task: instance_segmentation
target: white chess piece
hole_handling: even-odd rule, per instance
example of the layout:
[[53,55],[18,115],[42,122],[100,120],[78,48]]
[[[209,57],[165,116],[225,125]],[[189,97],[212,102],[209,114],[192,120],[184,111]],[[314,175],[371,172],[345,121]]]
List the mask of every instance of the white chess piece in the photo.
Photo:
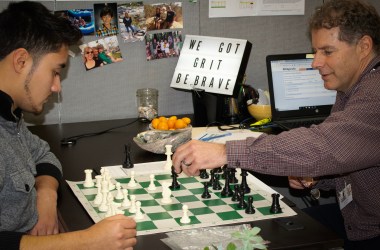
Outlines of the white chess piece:
[[157,188],[154,183],[154,176],[155,178],[154,174],[150,174],[150,185],[148,186],[148,190],[151,191],[153,191],[157,189]]
[[172,199],[170,198],[171,196],[171,191],[169,187],[171,184],[168,182],[163,182],[162,185],[162,197],[161,202],[165,204],[167,204],[172,203]]
[[166,150],[165,154],[167,155],[167,159],[164,167],[164,170],[168,170],[171,171],[172,166],[172,162],[171,155],[173,154],[172,151],[172,145],[165,145]]
[[102,191],[101,186],[100,184],[97,188],[98,191],[96,197],[95,195],[94,204],[98,206],[102,203]]
[[101,186],[102,178],[104,178],[100,175],[97,175],[95,176],[96,182],[95,186],[97,187]]
[[135,172],[133,171],[131,171],[131,176],[130,180],[128,184],[128,187],[136,187],[137,183],[136,185],[135,176]]
[[85,169],[87,170],[84,170],[85,174],[85,180],[83,185],[85,186],[83,187],[89,188],[94,186],[94,183],[92,178],[92,174],[93,170],[89,169]]
[[122,190],[124,199],[122,203],[122,207],[129,208],[131,205],[131,203],[128,197],[128,190],[126,189],[124,189]]
[[138,201],[136,203],[136,213],[134,218],[136,219],[134,220],[140,220],[144,219],[144,215],[141,210],[141,203],[142,202]]
[[107,196],[109,191],[108,188],[108,182],[105,180],[103,180],[102,183],[102,201],[99,207],[99,211],[104,212],[106,212],[108,210],[107,201]]
[[183,205],[182,209],[183,211],[183,215],[181,219],[180,220],[181,223],[186,224],[190,223],[191,221],[188,215],[188,205],[184,204],[186,205]]
[[108,193],[107,200],[107,204],[108,208],[107,211],[105,215],[105,217],[109,217],[115,215],[115,209],[114,205],[113,200],[114,197],[113,197],[112,193]]
[[136,213],[136,196],[134,195],[132,195],[130,196],[131,200],[131,205],[129,210],[127,210],[131,213]]
[[117,193],[115,197],[115,199],[120,200],[122,200],[124,196],[123,196],[121,184],[118,182],[116,182],[116,187]]
[[112,183],[114,182],[112,182],[110,174],[109,173],[106,175],[106,179],[108,183],[108,187],[109,191],[111,191],[115,189],[115,184]]

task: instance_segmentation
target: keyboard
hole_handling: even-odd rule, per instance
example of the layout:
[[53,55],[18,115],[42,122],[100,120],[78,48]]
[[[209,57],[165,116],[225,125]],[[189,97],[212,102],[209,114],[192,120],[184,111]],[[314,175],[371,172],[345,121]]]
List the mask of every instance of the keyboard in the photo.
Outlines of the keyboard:
[[324,119],[317,119],[315,120],[304,120],[294,121],[296,120],[290,121],[285,121],[277,122],[278,125],[282,128],[286,130],[289,130],[294,128],[303,127],[309,128],[310,126],[314,124],[317,125],[323,122]]

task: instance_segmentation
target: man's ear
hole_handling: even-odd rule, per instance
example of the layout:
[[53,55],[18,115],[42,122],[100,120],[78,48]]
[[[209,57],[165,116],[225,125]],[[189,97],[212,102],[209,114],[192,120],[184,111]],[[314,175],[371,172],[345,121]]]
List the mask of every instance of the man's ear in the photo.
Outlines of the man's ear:
[[363,56],[363,57],[367,57],[371,52],[372,54],[373,46],[373,41],[371,37],[367,35],[364,35],[359,41],[359,43],[358,43],[360,51]]
[[19,73],[26,67],[27,67],[27,63],[29,59],[30,61],[30,55],[27,50],[23,48],[18,48],[20,49],[16,49],[13,53],[13,66],[16,72]]

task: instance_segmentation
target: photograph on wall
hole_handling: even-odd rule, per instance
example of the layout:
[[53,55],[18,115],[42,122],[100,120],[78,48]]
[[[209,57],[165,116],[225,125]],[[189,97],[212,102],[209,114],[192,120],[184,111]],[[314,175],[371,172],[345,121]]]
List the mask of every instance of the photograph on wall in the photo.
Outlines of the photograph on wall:
[[119,4],[117,8],[118,12],[119,30],[121,36],[124,42],[130,42],[143,41],[146,33],[146,28],[144,8],[143,2],[131,2],[127,3]]
[[182,2],[174,2],[172,3],[161,3],[146,5],[144,5],[146,21],[146,26],[148,31],[166,29],[178,29],[183,28]]
[[173,57],[179,57],[182,48],[183,42],[181,31],[174,31],[170,32],[156,33],[152,34],[150,33],[146,35],[145,43],[146,47],[146,57],[148,61]]
[[92,9],[72,9],[70,10],[57,11],[56,10],[55,15],[67,18],[74,25],[80,29],[83,35],[94,35],[95,28],[94,23],[94,14]]
[[120,49],[118,41],[116,36],[110,36],[112,37],[107,37],[84,44],[78,47],[81,49],[84,66],[87,71],[100,67],[111,64],[123,61],[123,58]]
[[118,26],[117,7],[117,3],[101,3],[97,4],[94,4],[94,12],[95,22],[96,36],[99,37],[113,36],[118,34],[119,33]]

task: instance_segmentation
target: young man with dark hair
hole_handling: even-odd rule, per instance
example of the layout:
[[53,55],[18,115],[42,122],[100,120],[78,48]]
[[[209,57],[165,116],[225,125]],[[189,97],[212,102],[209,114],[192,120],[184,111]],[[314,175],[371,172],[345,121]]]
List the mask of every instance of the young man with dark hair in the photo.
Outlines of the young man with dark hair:
[[[221,167],[226,164],[231,168],[238,167],[262,173],[289,177],[290,187],[300,189],[312,184],[315,188],[336,190],[339,206],[335,204],[326,214],[328,219],[320,222],[326,223],[345,239],[344,250],[357,249],[380,249],[380,184],[380,152],[379,148],[380,138],[380,58],[379,54],[380,38],[380,18],[375,8],[361,0],[329,0],[316,10],[310,21],[309,27],[312,45],[315,55],[312,67],[318,69],[326,89],[337,91],[337,98],[330,115],[323,123],[306,128],[295,129],[276,135],[264,134],[257,138],[249,138],[238,141],[228,141],[224,144],[208,143],[194,140],[179,147],[173,155],[173,164],[177,172],[182,171],[189,175],[198,175],[200,169]],[[315,181],[306,181],[307,177],[313,177]],[[324,206],[319,206],[317,210],[323,210]]]
[[114,13],[112,9],[108,6],[107,5],[103,7],[99,15],[102,21],[102,23],[100,27],[98,28],[97,32],[97,36],[99,37],[106,36],[110,36],[117,35],[118,33],[118,29],[117,25],[112,23],[114,15]]
[[67,63],[69,46],[78,43],[82,36],[80,30],[72,25],[67,19],[55,16],[45,7],[40,2],[11,2],[7,8],[0,13],[0,244],[0,248],[10,250],[19,249],[131,249],[136,243],[136,237],[135,222],[130,218],[120,215],[107,218],[85,230],[66,233],[58,233],[57,204],[57,191],[62,175],[62,168],[57,158],[51,152],[47,143],[31,133],[28,129],[22,117],[22,111],[37,113],[41,113],[44,104],[49,96],[61,90],[60,73]]

